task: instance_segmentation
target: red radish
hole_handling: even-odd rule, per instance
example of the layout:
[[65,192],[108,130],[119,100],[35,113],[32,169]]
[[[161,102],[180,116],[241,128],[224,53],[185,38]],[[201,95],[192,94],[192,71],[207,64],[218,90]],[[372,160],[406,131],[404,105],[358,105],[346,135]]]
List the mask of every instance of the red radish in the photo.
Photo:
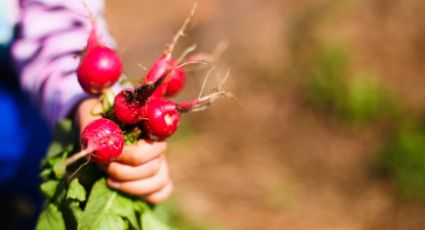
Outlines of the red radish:
[[[148,71],[144,79],[143,83],[151,83],[156,81],[162,77],[166,77],[163,83],[156,90],[152,96],[161,97],[164,95],[168,96],[172,96],[176,94],[183,88],[185,81],[185,72],[182,67],[179,67],[177,62],[173,58],[170,54],[165,54],[156,60],[152,66]],[[168,76],[163,76],[166,74]]]
[[135,124],[141,120],[143,118],[139,115],[139,111],[142,103],[139,103],[136,99],[134,95],[134,90],[130,89],[125,89],[120,92],[115,98],[113,107],[114,113],[118,120],[126,124]]
[[143,83],[151,83],[156,81],[160,79],[165,74],[168,72],[174,67],[175,63],[174,59],[172,58],[171,54],[164,54],[158,59],[157,59],[148,71],[144,79],[143,78]]
[[123,123],[132,125],[138,123],[143,117],[141,111],[143,111],[143,107],[147,102],[151,98],[155,98],[154,94],[162,84],[165,78],[165,74],[164,76],[155,81],[149,83],[143,84],[133,89],[124,89],[115,97],[113,107],[114,113],[116,118]]
[[178,93],[183,88],[185,81],[185,72],[178,62],[172,57],[172,53],[180,37],[184,35],[184,31],[189,23],[195,12],[197,7],[196,2],[193,6],[189,16],[184,22],[180,29],[175,35],[162,56],[153,63],[152,67],[148,71],[143,82],[144,84],[149,83],[155,82],[166,74],[166,78],[160,87],[154,92],[153,97],[172,96]]
[[91,159],[95,162],[101,164],[105,164],[110,162],[118,158],[122,152],[124,145],[124,139],[123,132],[117,124],[110,120],[103,118],[99,118],[89,123],[84,129],[81,135],[81,143],[84,149],[91,150]]
[[[165,74],[169,74],[170,69],[174,68],[173,67],[174,60],[172,58],[170,54],[166,55],[164,55],[157,59],[148,71],[142,83],[143,84],[151,84],[156,81],[163,77],[164,77]],[[166,87],[165,82],[162,82],[160,86],[156,89],[152,95],[154,97],[162,97],[166,91]]]
[[179,114],[176,108],[176,104],[173,102],[165,99],[157,98],[152,98],[143,108],[141,112],[144,118],[143,125],[149,137],[154,140],[161,140],[165,139],[173,134],[176,130],[179,124],[180,119]]
[[77,71],[78,80],[83,89],[88,93],[93,94],[99,94],[104,89],[110,86],[118,80],[122,72],[122,64],[120,58],[114,50],[100,43],[96,35],[96,29],[93,22],[93,28],[88,39],[87,47],[81,58]]
[[180,67],[176,67],[170,74],[166,79],[164,83],[166,86],[165,96],[171,96],[175,95],[182,90],[185,84],[185,71]]

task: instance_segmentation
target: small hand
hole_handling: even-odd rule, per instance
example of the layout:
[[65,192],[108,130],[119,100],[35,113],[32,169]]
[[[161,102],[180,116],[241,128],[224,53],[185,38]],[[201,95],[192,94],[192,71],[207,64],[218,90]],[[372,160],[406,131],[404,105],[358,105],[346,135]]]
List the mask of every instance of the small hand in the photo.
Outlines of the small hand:
[[169,174],[168,165],[164,153],[167,146],[165,142],[148,142],[141,140],[135,145],[125,146],[123,152],[117,162],[110,163],[107,167],[107,172],[109,176],[108,181],[108,185],[112,188],[116,189],[125,193],[139,197],[151,203],[159,203],[165,200],[171,193],[173,186]]
[[[107,165],[106,170],[108,177],[108,185],[112,188],[116,189],[125,193],[139,197],[151,203],[159,203],[166,199],[171,194],[173,187],[169,174],[168,165],[164,153],[167,146],[165,142],[147,142],[140,139],[135,145],[125,146],[122,153],[117,162],[113,162]],[[97,103],[97,99],[91,98],[85,100],[80,103],[76,112],[75,118],[81,130],[90,122],[99,117],[91,115],[93,108]]]

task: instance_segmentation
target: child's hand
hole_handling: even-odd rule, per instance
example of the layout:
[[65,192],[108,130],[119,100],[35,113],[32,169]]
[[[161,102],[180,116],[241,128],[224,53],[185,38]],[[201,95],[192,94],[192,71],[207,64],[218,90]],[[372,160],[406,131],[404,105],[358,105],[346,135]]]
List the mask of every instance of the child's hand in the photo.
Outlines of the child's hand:
[[[167,146],[165,142],[148,142],[141,140],[135,145],[125,146],[122,153],[117,162],[113,162],[106,166],[106,171],[109,176],[108,181],[108,185],[112,188],[116,189],[125,193],[139,197],[151,203],[158,203],[163,201],[170,195],[173,188],[172,182],[169,175],[168,165],[164,153]],[[81,131],[88,123],[99,117],[93,116],[91,112],[96,103],[97,99],[86,99],[80,103],[75,114],[75,118]]]
[[159,203],[166,199],[171,193],[173,186],[169,175],[168,166],[165,157],[164,152],[166,149],[166,142],[153,142],[151,143],[141,140],[135,145],[129,146],[125,146],[123,152],[117,162],[110,163],[107,167],[107,172],[109,176],[108,182],[109,186],[122,192],[140,197],[149,202],[154,203]]

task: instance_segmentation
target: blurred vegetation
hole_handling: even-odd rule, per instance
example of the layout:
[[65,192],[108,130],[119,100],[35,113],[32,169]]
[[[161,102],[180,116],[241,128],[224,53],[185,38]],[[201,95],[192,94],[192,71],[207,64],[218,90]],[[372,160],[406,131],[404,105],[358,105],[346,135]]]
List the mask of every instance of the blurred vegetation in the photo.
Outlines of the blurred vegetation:
[[425,199],[425,129],[423,126],[416,123],[410,123],[403,125],[393,138],[389,138],[380,157],[378,162],[381,169],[388,177],[390,177],[393,184],[400,192],[400,194],[408,197],[415,198]]
[[376,77],[372,74],[359,71],[353,71],[350,69],[348,52],[337,45],[327,45],[318,52],[317,64],[312,67],[313,69],[307,84],[306,89],[307,99],[317,108],[340,117],[354,124],[367,122],[379,118],[392,119],[398,114],[397,109],[399,107],[395,101],[381,86]]
[[223,229],[223,228],[214,223],[208,222],[202,222],[196,221],[192,219],[182,211],[180,207],[172,200],[170,200],[158,206],[155,209],[155,213],[165,222],[170,224],[174,230],[204,230]]
[[417,118],[402,110],[403,106],[395,100],[396,96],[385,91],[376,77],[369,73],[351,69],[349,62],[349,52],[337,45],[332,44],[326,46],[318,52],[318,60],[306,85],[306,97],[316,109],[355,125],[360,124],[374,125],[383,122],[390,126],[392,131],[382,138],[382,151],[377,162],[377,168],[389,178],[402,196],[425,199],[425,129]]

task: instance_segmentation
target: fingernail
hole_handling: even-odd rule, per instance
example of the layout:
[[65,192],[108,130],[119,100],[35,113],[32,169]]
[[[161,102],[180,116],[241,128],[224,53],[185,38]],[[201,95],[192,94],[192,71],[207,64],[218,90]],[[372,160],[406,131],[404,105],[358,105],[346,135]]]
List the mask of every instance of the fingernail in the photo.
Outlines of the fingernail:
[[108,178],[108,183],[110,187],[115,188],[119,188],[120,184],[119,182],[109,179]]

